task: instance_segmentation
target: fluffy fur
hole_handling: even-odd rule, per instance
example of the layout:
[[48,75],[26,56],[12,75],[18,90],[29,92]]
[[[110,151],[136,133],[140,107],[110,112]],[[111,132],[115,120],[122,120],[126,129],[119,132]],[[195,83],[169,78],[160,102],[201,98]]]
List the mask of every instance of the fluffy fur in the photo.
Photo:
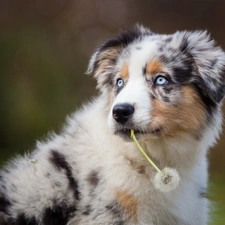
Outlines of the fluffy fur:
[[[209,147],[215,144],[221,129],[222,116],[220,110],[225,91],[225,54],[210,38],[206,32],[199,31],[191,32],[177,32],[171,35],[163,35],[155,34],[143,27],[137,26],[131,30],[124,32],[114,39],[108,41],[98,48],[90,61],[88,73],[93,73],[98,82],[97,86],[100,90],[100,95],[68,119],[67,124],[59,135],[54,135],[45,142],[39,142],[32,154],[15,159],[1,172],[0,187],[0,224],[9,225],[167,225],[207,225],[207,219],[208,203],[203,194],[207,187],[207,161],[206,157]],[[153,187],[152,180],[155,175],[155,171],[146,161],[130,138],[130,129],[134,129],[140,143],[147,153],[160,168],[171,167],[177,170],[180,176],[180,182],[176,190],[164,193]]]

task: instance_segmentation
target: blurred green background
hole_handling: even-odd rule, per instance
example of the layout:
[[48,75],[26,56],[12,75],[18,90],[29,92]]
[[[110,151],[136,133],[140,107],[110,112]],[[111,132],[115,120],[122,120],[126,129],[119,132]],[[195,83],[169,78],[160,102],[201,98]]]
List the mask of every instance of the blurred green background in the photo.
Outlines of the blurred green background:
[[[64,121],[65,116],[80,106],[82,102],[87,101],[92,95],[96,95],[95,82],[91,77],[83,75],[86,69],[89,58],[97,46],[107,39],[116,35],[120,30],[132,26],[138,22],[150,27],[154,32],[165,33],[171,33],[177,30],[187,30],[207,29],[215,40],[225,49],[225,1],[211,0],[188,0],[184,1],[180,0],[94,0],[90,1],[86,0],[0,0],[0,161],[1,165],[16,154],[25,152],[33,148],[36,140],[44,138],[50,130],[59,131]],[[212,200],[213,215],[211,225],[225,225],[225,142],[223,133],[219,142],[209,153],[210,175],[210,183],[207,197]]]

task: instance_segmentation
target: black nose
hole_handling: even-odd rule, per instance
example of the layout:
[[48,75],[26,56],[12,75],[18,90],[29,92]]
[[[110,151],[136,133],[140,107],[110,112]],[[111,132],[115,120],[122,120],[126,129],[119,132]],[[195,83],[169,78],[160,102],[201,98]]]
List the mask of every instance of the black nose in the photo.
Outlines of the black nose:
[[128,121],[129,118],[133,115],[135,110],[133,106],[129,104],[118,104],[114,106],[113,110],[112,114],[113,112],[113,118],[118,122],[122,124]]

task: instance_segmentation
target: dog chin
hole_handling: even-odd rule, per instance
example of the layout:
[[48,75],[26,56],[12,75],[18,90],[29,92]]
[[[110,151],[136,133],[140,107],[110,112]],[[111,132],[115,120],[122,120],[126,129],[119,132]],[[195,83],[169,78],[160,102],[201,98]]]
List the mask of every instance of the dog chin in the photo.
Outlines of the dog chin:
[[131,134],[131,129],[127,129],[123,128],[125,129],[120,129],[114,130],[113,134],[114,132],[114,134],[119,136],[123,139],[125,140],[123,141],[129,141],[127,142],[132,141]]

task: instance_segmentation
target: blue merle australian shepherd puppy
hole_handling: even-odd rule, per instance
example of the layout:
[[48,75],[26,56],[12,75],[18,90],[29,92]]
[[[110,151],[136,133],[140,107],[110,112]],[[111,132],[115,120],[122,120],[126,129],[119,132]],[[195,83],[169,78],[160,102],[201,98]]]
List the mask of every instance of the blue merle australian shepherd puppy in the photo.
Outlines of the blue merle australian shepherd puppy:
[[[7,167],[1,171],[0,182],[0,225],[10,225],[207,225],[208,202],[204,197],[204,193],[207,187],[207,161],[206,157],[208,149],[215,144],[221,130],[222,117],[221,112],[221,103],[225,93],[225,53],[215,43],[206,32],[199,31],[191,32],[185,31],[167,35],[156,34],[141,26],[137,26],[132,29],[124,32],[100,46],[91,58],[87,73],[93,73],[97,81],[97,86],[100,91],[100,95],[67,120],[66,124],[59,135],[53,135],[45,142],[38,142],[34,151],[30,154],[23,157],[19,157],[9,163]],[[139,151],[130,137],[130,133],[133,129],[140,144],[145,151],[160,168],[173,167],[179,174],[179,183],[173,191],[163,192],[155,187],[152,179],[156,172]]]

